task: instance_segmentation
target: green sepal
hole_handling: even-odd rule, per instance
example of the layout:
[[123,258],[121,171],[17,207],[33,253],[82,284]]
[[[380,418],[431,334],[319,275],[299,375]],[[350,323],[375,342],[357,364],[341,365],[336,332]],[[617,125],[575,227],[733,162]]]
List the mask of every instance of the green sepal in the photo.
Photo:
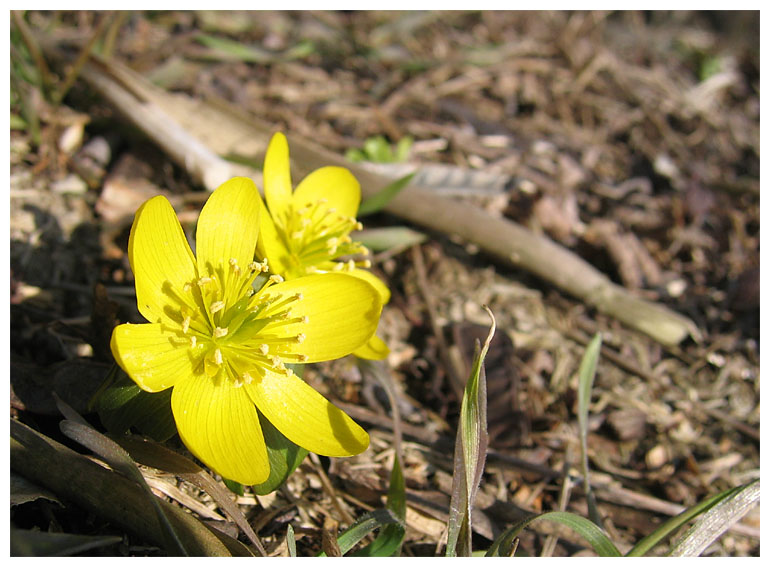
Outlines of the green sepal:
[[251,486],[255,493],[261,495],[267,494],[277,489],[299,465],[308,454],[308,450],[298,446],[289,440],[274,427],[262,414],[258,412],[261,425],[267,449],[268,457],[270,464],[270,474],[267,481]]
[[143,392],[122,370],[117,369],[112,382],[98,392],[92,404],[105,428],[111,433],[119,435],[126,434],[132,426],[141,433],[159,442],[166,441],[177,433],[170,404],[172,388],[156,393]]

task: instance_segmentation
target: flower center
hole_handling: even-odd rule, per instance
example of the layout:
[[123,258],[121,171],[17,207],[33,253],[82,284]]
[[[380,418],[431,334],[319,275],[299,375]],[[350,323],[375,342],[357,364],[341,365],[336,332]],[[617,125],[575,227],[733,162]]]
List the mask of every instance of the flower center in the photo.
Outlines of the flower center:
[[358,242],[353,241],[349,235],[352,230],[362,230],[362,225],[353,217],[347,217],[337,213],[335,209],[327,206],[327,199],[319,199],[298,208],[290,206],[282,224],[277,223],[285,244],[290,252],[297,276],[327,270],[329,262],[336,261],[333,270],[351,270],[356,266],[368,268],[372,265],[368,260],[335,261],[337,258],[344,257],[368,255],[369,250]]
[[271,290],[272,286],[284,279],[273,274],[256,292],[253,285],[256,275],[268,271],[267,261],[251,263],[243,270],[233,258],[227,263],[219,266],[211,273],[185,285],[178,311],[179,332],[176,339],[188,346],[192,357],[199,362],[207,375],[216,379],[226,379],[237,388],[263,375],[265,369],[282,374],[290,374],[285,362],[304,362],[308,357],[295,352],[296,345],[305,341],[305,335],[296,329],[308,321],[306,316],[294,316],[292,312],[303,298],[299,293],[289,295]]

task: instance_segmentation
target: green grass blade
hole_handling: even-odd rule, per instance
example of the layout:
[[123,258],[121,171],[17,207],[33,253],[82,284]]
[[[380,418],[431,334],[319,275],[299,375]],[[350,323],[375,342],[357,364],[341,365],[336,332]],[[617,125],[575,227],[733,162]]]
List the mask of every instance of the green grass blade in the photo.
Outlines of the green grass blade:
[[362,217],[379,211],[385,207],[396,195],[410,183],[416,172],[413,172],[391,183],[374,195],[362,202],[359,208],[358,217]]
[[383,527],[377,537],[372,543],[353,555],[368,557],[388,557],[397,553],[403,541],[405,533],[406,502],[405,483],[398,456],[396,454],[390,478],[390,483],[387,500],[387,507],[400,522],[395,524],[389,524]]
[[657,545],[666,537],[679,529],[692,519],[705,512],[724,499],[730,496],[741,489],[741,487],[735,487],[722,492],[706,499],[692,507],[671,518],[662,524],[655,530],[639,541],[625,556],[636,557],[644,556]]
[[[377,529],[390,524],[399,524],[400,520],[388,509],[378,509],[363,515],[337,538],[337,542],[342,555],[348,552],[368,534]],[[321,552],[318,557],[327,557],[326,553]]]
[[597,333],[590,342],[587,347],[579,369],[578,400],[578,419],[581,448],[584,487],[588,508],[589,518],[597,525],[602,525],[602,520],[597,508],[594,494],[590,486],[589,473],[587,437],[588,433],[588,413],[592,388],[594,381],[602,340],[601,334]]
[[291,524],[289,524],[287,530],[287,546],[290,557],[296,558],[297,556],[296,545],[296,541],[295,537],[294,530]]
[[276,55],[265,50],[255,46],[245,45],[238,41],[202,33],[196,35],[196,40],[211,50],[207,55],[211,59],[227,61],[240,61],[252,63],[268,63],[276,60]]
[[728,529],[742,518],[753,507],[758,504],[760,497],[760,481],[758,479],[741,487],[736,491],[726,496],[707,511],[696,522],[673,547],[669,555],[680,557],[697,557],[704,551]]
[[486,381],[483,363],[495,331],[495,320],[490,310],[485,307],[493,321],[487,338],[480,350],[477,342],[477,351],[469,378],[466,385],[461,406],[460,419],[455,446],[454,469],[449,514],[446,557],[471,556],[472,507],[484,467],[488,439],[487,432],[486,399]]
[[554,511],[531,516],[516,524],[501,534],[495,541],[488,551],[486,555],[490,557],[497,557],[510,556],[511,552],[519,534],[533,522],[543,520],[555,521],[573,530],[585,539],[596,553],[602,557],[621,557],[620,552],[599,526],[587,519],[569,512]]

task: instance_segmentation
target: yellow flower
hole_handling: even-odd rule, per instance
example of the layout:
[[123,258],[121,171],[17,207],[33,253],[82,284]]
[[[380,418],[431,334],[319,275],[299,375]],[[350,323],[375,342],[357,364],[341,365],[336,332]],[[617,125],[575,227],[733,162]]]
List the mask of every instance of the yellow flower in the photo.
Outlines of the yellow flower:
[[[260,217],[260,234],[258,246],[258,256],[267,258],[272,273],[280,275],[288,280],[310,274],[342,272],[367,281],[379,292],[382,305],[390,300],[390,291],[382,281],[366,269],[371,265],[369,259],[355,260],[349,257],[368,256],[368,250],[361,244],[352,240],[349,234],[354,230],[361,230],[362,226],[355,218],[361,199],[360,185],[348,169],[335,166],[322,167],[312,172],[292,191],[288,144],[285,136],[279,132],[272,137],[267,150],[263,170],[266,202],[269,210],[263,208]],[[374,334],[367,344],[356,350],[355,354],[364,358],[381,359],[388,355],[387,345]],[[339,259],[348,256],[346,262]]]
[[128,253],[135,280],[138,310],[150,323],[120,325],[114,329],[110,346],[117,362],[142,389],[153,393],[172,387],[171,406],[180,437],[193,454],[222,476],[244,484],[259,484],[269,477],[269,463],[257,410],[291,441],[315,453],[330,456],[350,456],[364,451],[370,442],[365,431],[287,368],[284,363],[318,362],[345,356],[366,342],[376,329],[382,305],[376,290],[362,279],[342,275],[313,275],[286,281],[274,275],[256,292],[251,284],[258,273],[267,271],[266,263],[254,262],[261,200],[253,180],[235,177],[214,191],[200,213],[196,236],[197,257],[192,253],[172,206],[163,196],[149,199],[137,212],[130,235]]

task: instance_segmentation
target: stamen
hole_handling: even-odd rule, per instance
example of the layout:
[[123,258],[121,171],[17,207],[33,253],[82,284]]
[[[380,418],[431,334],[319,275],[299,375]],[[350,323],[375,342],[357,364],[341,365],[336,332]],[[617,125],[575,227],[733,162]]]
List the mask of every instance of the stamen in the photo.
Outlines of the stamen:
[[201,277],[197,282],[198,287],[203,287],[203,286],[212,282],[212,278],[208,277]]
[[182,326],[182,332],[186,335],[189,330],[189,329],[191,321],[191,317],[188,315],[184,318]]
[[304,342],[306,339],[306,335],[302,333],[299,333],[295,338],[296,342],[300,344]]
[[281,283],[285,280],[284,279],[282,276],[278,275],[271,275],[269,279],[271,281],[274,283]]
[[224,328],[216,327],[213,332],[213,336],[216,338],[220,338],[226,336],[228,333],[228,328]]
[[263,356],[267,356],[267,355],[269,351],[269,346],[266,344],[262,344],[259,346],[259,350],[260,352]]
[[194,334],[190,339],[191,348],[196,348],[197,344],[197,338]]
[[244,384],[250,384],[253,382],[253,378],[248,372],[244,372],[244,373],[241,378]]

